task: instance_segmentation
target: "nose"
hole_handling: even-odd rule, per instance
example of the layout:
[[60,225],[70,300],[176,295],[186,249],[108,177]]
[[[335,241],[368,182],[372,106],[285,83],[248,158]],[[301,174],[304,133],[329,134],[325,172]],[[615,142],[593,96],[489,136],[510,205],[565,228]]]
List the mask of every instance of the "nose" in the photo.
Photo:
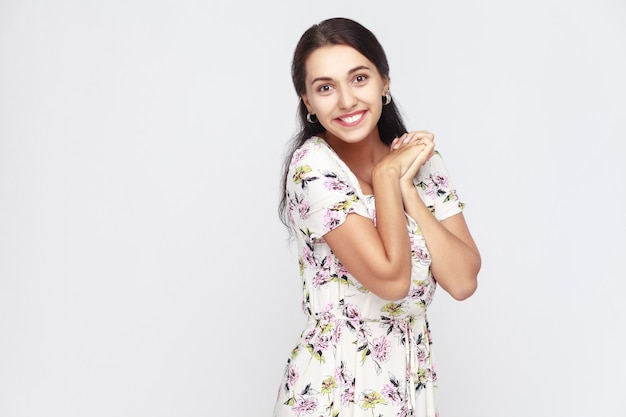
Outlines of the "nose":
[[349,88],[342,88],[337,92],[339,93],[338,104],[339,108],[344,109],[349,109],[353,107],[357,104],[357,98]]

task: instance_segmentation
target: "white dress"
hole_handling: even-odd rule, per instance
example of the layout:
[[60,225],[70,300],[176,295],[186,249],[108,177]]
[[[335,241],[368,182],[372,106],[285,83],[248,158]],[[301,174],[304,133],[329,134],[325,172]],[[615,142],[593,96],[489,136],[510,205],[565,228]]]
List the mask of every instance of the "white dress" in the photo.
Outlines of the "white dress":
[[[407,215],[412,252],[412,283],[406,299],[395,302],[383,300],[367,290],[343,267],[323,239],[324,234],[341,224],[351,212],[375,220],[374,196],[362,194],[357,178],[322,138],[312,136],[293,155],[288,173],[287,190],[290,217],[296,237],[303,292],[302,306],[308,322],[289,358],[279,389],[273,417],[309,416],[314,417],[393,417],[397,416],[436,417],[436,378],[431,339],[426,312],[435,292],[436,284],[430,271],[430,257],[417,223]],[[463,209],[440,155],[436,153],[419,171],[414,181],[420,196],[439,221],[458,213]]]

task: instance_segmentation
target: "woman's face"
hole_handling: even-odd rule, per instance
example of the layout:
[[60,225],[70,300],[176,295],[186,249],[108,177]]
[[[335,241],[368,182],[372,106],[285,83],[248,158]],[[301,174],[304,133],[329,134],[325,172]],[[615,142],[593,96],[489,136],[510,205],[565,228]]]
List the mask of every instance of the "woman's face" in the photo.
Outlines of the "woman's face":
[[319,48],[312,53],[305,62],[306,76],[306,93],[301,97],[309,112],[316,115],[319,121],[326,130],[327,139],[335,138],[348,143],[359,142],[373,134],[378,138],[377,124],[382,112],[382,99],[388,88],[388,81],[381,76],[373,63],[352,47],[345,45],[334,45]]

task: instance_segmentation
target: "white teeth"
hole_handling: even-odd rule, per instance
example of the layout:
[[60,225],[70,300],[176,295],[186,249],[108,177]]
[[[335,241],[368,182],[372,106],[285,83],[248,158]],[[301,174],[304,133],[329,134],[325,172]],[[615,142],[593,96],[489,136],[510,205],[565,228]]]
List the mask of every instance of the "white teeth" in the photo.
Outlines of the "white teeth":
[[350,124],[355,122],[361,118],[362,114],[360,113],[349,117],[343,118],[341,120],[346,123]]

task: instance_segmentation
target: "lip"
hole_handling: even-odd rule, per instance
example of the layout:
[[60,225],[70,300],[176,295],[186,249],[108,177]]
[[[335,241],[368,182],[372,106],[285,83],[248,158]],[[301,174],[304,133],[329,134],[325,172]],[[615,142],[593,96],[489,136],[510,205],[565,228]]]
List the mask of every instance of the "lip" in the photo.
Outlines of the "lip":
[[[362,111],[357,111],[337,117],[335,120],[337,123],[345,127],[352,127],[357,125],[363,121],[368,110],[360,110]],[[346,122],[345,119],[349,119],[354,117],[358,116],[355,121],[350,122]]]

